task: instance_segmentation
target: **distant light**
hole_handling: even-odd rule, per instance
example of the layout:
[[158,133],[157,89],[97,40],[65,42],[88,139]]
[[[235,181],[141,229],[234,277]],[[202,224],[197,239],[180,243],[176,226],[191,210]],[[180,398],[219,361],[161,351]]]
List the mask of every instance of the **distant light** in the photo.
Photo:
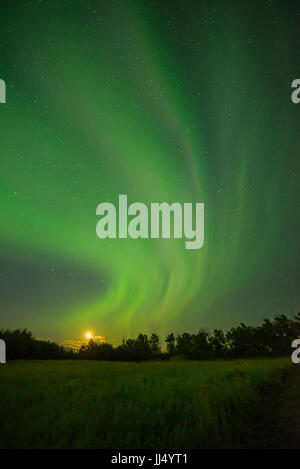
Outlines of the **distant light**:
[[92,337],[92,333],[91,332],[87,332],[86,334],[86,338],[90,339]]

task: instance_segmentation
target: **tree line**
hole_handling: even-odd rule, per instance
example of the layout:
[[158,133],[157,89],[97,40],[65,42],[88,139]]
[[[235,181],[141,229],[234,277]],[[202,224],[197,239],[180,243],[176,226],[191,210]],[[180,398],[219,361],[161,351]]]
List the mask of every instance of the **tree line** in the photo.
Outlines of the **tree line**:
[[19,359],[62,359],[70,357],[71,358],[73,354],[54,342],[35,339],[30,331],[26,330],[27,329],[21,330],[18,329],[13,331],[6,329],[0,329],[0,339],[4,340],[6,345],[6,357],[8,360]]
[[164,341],[165,348],[156,332],[149,335],[140,333],[137,338],[124,340],[121,345],[115,346],[105,342],[98,343],[92,339],[86,344],[82,345],[79,350],[68,349],[53,342],[38,340],[33,337],[31,332],[26,330],[8,330],[0,329],[0,338],[6,342],[7,360],[20,359],[74,359],[124,361],[167,360],[173,357],[197,360],[252,358],[268,357],[272,358],[291,355],[291,344],[294,339],[300,337],[300,312],[291,318],[281,315],[276,317],[272,320],[266,319],[258,326],[247,326],[243,323],[226,331],[215,329],[212,334],[202,328],[195,334],[186,333],[178,334],[170,333]]

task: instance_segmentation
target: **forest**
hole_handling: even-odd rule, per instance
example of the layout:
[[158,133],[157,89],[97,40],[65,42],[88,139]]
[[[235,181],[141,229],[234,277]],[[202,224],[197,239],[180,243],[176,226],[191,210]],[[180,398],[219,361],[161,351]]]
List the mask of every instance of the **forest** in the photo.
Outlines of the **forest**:
[[290,355],[292,341],[300,336],[300,312],[290,318],[285,315],[280,315],[271,320],[265,319],[259,326],[248,326],[243,323],[226,331],[217,328],[211,333],[204,329],[200,329],[197,333],[184,333],[175,335],[172,331],[163,342],[155,332],[150,335],[141,333],[134,339],[128,338],[117,346],[104,342],[98,342],[92,339],[77,350],[59,345],[54,342],[35,339],[31,332],[27,330],[16,330],[0,329],[0,339],[5,340],[7,360],[22,359],[69,359],[92,360],[125,361],[168,360],[172,358],[196,360],[205,360],[251,358],[269,358],[282,357]]

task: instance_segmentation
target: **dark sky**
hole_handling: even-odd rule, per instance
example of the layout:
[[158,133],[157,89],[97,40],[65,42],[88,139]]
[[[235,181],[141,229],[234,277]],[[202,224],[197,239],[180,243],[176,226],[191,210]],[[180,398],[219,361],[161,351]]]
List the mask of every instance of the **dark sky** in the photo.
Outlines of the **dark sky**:
[[[80,339],[86,329],[115,342],[141,331],[159,333],[197,331],[200,327],[227,328],[243,321],[252,325],[266,317],[299,312],[299,140],[300,106],[291,102],[291,82],[300,76],[299,3],[291,1],[145,1],[141,0],[91,1],[3,1],[0,19],[0,77],[7,85],[7,104],[0,104],[0,328],[29,328],[35,336],[57,340]],[[102,202],[118,203],[118,194],[128,194],[128,202],[203,202],[205,206],[205,244],[199,251],[186,250],[182,239],[120,239],[100,240],[96,235],[96,206]]]

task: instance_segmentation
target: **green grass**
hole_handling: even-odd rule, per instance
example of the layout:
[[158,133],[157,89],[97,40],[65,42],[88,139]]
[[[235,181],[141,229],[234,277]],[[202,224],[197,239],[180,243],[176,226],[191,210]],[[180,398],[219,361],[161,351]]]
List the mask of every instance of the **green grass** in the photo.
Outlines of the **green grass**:
[[289,358],[269,360],[251,360],[200,362],[185,361],[171,362],[120,363],[88,361],[16,361],[0,366],[0,448],[152,448],[228,448],[268,446],[268,440],[274,428],[274,421],[284,383],[294,368]]

